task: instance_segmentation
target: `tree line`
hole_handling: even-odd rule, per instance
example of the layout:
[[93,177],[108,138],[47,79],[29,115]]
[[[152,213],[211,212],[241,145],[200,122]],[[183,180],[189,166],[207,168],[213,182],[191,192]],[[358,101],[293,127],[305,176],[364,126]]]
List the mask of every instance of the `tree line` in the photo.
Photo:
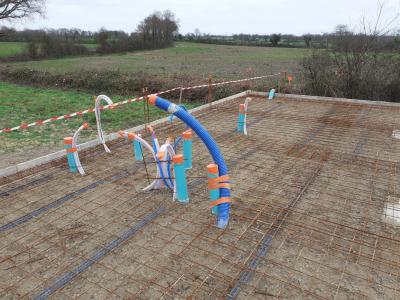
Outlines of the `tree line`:
[[[335,32],[331,33],[313,34],[307,33],[302,35],[284,34],[276,33],[268,35],[256,34],[247,34],[217,35],[202,33],[197,29],[192,33],[188,33],[184,35],[180,34],[177,36],[177,40],[211,44],[228,45],[253,46],[266,47],[276,47],[299,48],[310,48],[327,49],[334,46],[336,36]],[[379,37],[379,43],[388,50],[400,49],[400,35],[392,34]]]
[[18,30],[4,26],[0,28],[0,41],[17,42],[27,42],[27,47],[24,53],[8,59],[19,60],[30,59],[53,58],[74,55],[90,54],[89,49],[83,44],[96,44],[95,52],[102,54],[169,47],[173,44],[175,36],[178,34],[179,26],[174,14],[168,10],[163,12],[155,12],[150,15],[140,22],[135,31],[130,33],[122,31],[113,31],[103,28],[95,32],[76,29],[53,29],[31,30],[32,29]]

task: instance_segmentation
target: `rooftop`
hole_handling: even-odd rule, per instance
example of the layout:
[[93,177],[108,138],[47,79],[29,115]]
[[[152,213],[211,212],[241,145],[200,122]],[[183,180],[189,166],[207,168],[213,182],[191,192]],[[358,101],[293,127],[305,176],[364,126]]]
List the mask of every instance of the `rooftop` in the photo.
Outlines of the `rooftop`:
[[[213,161],[198,137],[193,140],[193,169],[188,171],[190,201],[186,206],[173,201],[170,190],[142,192],[155,172],[155,165],[147,154],[146,165],[133,159],[132,148],[128,141],[120,140],[110,143],[111,155],[98,147],[87,152],[81,160],[87,174],[83,176],[70,174],[64,160],[2,179],[0,195],[0,295],[8,297],[69,299],[168,298],[211,298],[246,299],[285,298],[350,299],[400,299],[400,201],[399,181],[400,142],[392,133],[400,128],[400,105],[369,102],[301,97],[282,95],[271,102],[255,94],[248,110],[248,136],[235,132],[239,104],[244,101],[242,96],[193,113],[216,140],[227,163],[232,181],[233,202],[229,226],[226,230],[217,229],[210,210],[205,166]],[[155,128],[161,141],[172,135],[178,135],[186,129],[184,125],[176,119],[173,124],[163,123]]]

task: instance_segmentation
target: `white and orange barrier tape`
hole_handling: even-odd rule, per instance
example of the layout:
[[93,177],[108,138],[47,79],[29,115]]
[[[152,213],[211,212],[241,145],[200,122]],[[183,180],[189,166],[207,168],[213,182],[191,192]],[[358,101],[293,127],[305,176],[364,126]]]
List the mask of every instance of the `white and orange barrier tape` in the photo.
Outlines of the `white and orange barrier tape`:
[[[77,116],[81,116],[85,114],[91,113],[96,111],[96,108],[89,108],[85,110],[54,117],[44,120],[39,120],[35,122],[29,123],[23,123],[17,126],[10,128],[5,128],[0,130],[0,134],[3,133],[7,133],[36,126],[40,126],[52,122],[62,120],[66,120]],[[178,87],[156,93],[154,95],[160,95],[180,90],[181,91],[189,90],[207,87],[212,86],[220,86],[224,85],[256,80],[274,77],[281,75],[282,73],[273,74],[242,79],[209,84],[200,85],[188,87]],[[142,96],[131,99],[128,99],[123,101],[105,105],[105,106],[98,105],[98,109],[99,111],[108,109],[112,109],[122,105],[140,101],[145,98]]]

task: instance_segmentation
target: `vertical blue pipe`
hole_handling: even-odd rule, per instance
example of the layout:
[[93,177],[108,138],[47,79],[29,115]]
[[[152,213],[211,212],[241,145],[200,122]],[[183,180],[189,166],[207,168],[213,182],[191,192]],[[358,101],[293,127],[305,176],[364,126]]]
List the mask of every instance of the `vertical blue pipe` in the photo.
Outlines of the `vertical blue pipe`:
[[238,132],[243,133],[244,131],[245,112],[245,106],[244,104],[240,104],[239,109],[238,125],[237,130]]
[[176,183],[176,190],[178,202],[185,203],[189,202],[186,174],[185,175],[184,159],[183,155],[176,155],[173,157],[174,167],[174,171]]
[[[76,173],[78,172],[74,156],[72,152],[67,152],[67,157],[69,168],[71,172]],[[67,137],[65,138],[64,139],[64,147],[66,150],[66,151],[72,148],[72,137]]]
[[275,89],[271,89],[269,93],[268,100],[273,100],[275,96]]
[[[214,164],[209,164],[207,167],[207,177],[211,179],[219,178],[218,177],[218,173],[219,175],[218,169],[218,165]],[[211,189],[213,190],[209,190],[210,198],[210,202],[212,202],[218,200],[220,197],[220,193],[219,189]],[[212,213],[215,215],[218,215],[218,206],[214,206],[212,209]]]
[[184,162],[184,166],[186,170],[191,169],[192,167],[192,133],[190,130],[183,132],[183,146]]
[[[141,161],[143,160],[143,156],[142,147],[140,143],[140,142],[135,139],[132,142],[132,143],[134,150],[135,160],[137,161]],[[138,136],[140,136],[139,134]]]

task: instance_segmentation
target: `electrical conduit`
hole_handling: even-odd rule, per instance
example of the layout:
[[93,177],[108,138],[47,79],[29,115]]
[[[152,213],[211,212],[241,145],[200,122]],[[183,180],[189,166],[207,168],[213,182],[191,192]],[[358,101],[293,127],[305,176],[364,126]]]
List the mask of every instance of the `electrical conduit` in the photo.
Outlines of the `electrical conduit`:
[[[190,127],[201,139],[208,149],[215,163],[218,165],[220,177],[227,177],[227,167],[223,157],[215,141],[207,131],[196,119],[183,109],[177,105],[170,102],[156,95],[151,95],[149,98],[150,103],[161,109],[174,115],[180,119]],[[220,191],[220,198],[218,201],[218,214],[216,227],[224,229],[228,225],[230,209],[230,189],[221,186]]]

